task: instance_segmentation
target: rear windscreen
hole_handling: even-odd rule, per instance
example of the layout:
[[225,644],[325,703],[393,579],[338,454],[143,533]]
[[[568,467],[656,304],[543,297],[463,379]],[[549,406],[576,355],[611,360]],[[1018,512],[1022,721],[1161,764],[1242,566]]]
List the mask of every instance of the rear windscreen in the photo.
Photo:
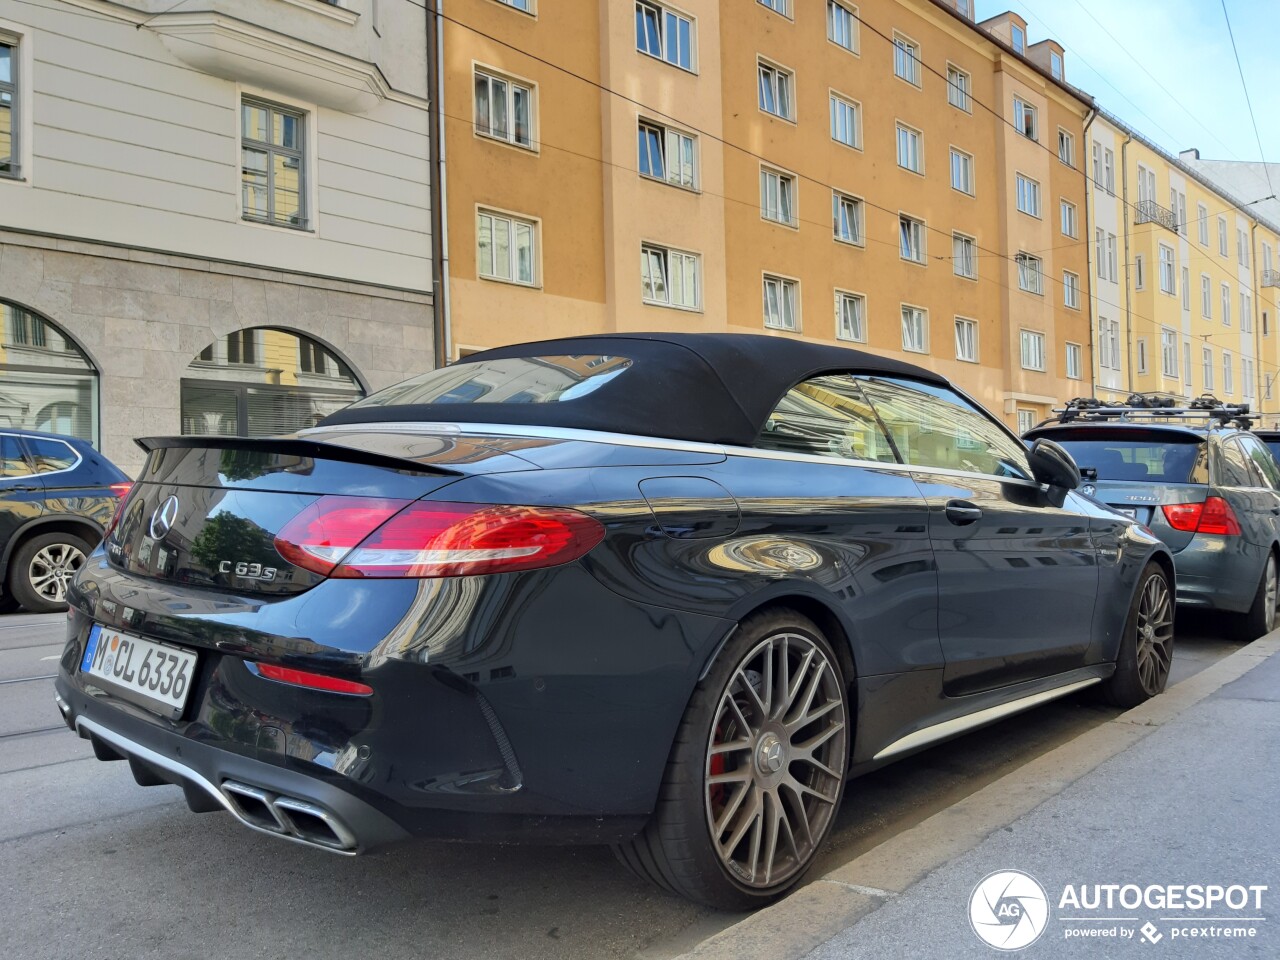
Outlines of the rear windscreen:
[[1267,439],[1263,441],[1265,445],[1275,458],[1280,462],[1280,440],[1275,440]]
[[1162,437],[1137,439],[1067,440],[1054,438],[1070,453],[1082,471],[1094,470],[1098,480],[1182,483],[1208,483],[1204,443],[1199,441],[1183,442]]
[[603,355],[568,355],[558,356],[505,358],[453,364],[377,392],[355,403],[351,407],[377,407],[436,404],[504,403],[515,404],[563,402],[585,396],[624,372],[633,363],[629,358]]

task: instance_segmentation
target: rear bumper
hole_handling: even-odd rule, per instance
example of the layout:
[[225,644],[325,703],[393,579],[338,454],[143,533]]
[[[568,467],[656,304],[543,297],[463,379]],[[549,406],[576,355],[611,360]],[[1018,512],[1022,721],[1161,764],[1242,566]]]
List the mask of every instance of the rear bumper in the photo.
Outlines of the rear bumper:
[[1178,604],[1230,612],[1247,612],[1259,585],[1268,550],[1263,547],[1248,543],[1237,537],[1231,538],[1197,534],[1183,549],[1174,554],[1176,573],[1176,596]]

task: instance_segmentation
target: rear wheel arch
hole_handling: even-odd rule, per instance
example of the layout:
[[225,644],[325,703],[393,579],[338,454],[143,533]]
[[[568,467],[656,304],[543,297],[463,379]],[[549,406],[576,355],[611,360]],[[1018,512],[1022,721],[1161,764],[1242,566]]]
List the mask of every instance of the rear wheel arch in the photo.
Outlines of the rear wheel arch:
[[102,540],[103,529],[91,520],[73,515],[56,515],[51,517],[41,517],[33,519],[18,529],[4,546],[3,554],[0,558],[0,583],[6,582],[10,563],[14,553],[22,543],[35,536],[47,533],[69,533],[87,541],[94,547]]

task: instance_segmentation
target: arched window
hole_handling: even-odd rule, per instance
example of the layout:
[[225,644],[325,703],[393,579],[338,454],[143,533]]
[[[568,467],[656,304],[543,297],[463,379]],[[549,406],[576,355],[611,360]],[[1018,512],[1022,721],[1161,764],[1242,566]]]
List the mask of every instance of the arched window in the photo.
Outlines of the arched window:
[[182,381],[181,398],[182,433],[200,435],[268,436],[288,433],[314,425],[320,418],[365,395],[353,371],[329,349],[314,339],[281,329],[260,327],[241,329],[207,346],[191,362]]
[[0,427],[32,429],[74,436],[96,444],[98,436],[98,373],[70,336],[50,320],[16,305],[0,300]]

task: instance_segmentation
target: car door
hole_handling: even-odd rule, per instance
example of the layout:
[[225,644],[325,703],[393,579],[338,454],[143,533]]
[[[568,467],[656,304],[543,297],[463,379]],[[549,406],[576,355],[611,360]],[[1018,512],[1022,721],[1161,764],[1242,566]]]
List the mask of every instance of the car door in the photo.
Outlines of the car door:
[[43,483],[35,474],[34,469],[17,435],[5,433],[0,435],[0,549],[7,554],[15,533],[31,521],[40,517],[43,512]]
[[1276,541],[1280,523],[1280,496],[1272,479],[1277,473],[1275,462],[1265,447],[1256,439],[1246,434],[1239,434],[1223,441],[1221,448],[1224,469],[1219,473],[1223,482],[1220,491],[1228,500],[1237,516],[1245,538],[1249,543],[1266,548]]
[[70,444],[58,438],[27,435],[21,439],[43,487],[44,507],[46,514],[74,515],[91,519],[99,527],[104,528],[110,520],[118,501],[109,485],[103,483],[92,467]]
[[1078,509],[1070,496],[1060,508],[1051,504],[1032,479],[1024,447],[1009,431],[950,388],[898,378],[862,377],[864,389],[905,461],[929,507],[929,529],[937,567],[939,594],[939,634],[945,658],[944,688],[948,695],[961,695],[1083,667],[1092,636],[1092,620],[1098,585],[1098,570],[1086,512]]

